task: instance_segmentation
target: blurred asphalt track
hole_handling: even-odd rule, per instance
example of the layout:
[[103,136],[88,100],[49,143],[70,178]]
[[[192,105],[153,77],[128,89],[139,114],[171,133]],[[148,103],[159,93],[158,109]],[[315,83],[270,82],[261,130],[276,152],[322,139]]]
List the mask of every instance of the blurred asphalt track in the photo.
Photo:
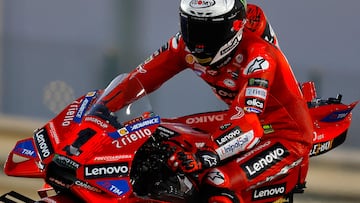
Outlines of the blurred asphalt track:
[[[307,187],[304,194],[296,194],[294,199],[296,203],[303,203],[307,202],[316,203],[360,203],[360,150],[347,150],[340,146],[339,148],[332,151],[321,156],[312,158],[309,172],[307,180]],[[42,180],[37,179],[8,177],[3,172],[3,166],[8,154],[19,139],[30,137],[34,129],[41,127],[46,122],[34,120],[31,121],[26,118],[12,117],[5,117],[0,115],[0,195],[13,190],[18,192],[34,199],[38,198],[36,191],[43,185]]]

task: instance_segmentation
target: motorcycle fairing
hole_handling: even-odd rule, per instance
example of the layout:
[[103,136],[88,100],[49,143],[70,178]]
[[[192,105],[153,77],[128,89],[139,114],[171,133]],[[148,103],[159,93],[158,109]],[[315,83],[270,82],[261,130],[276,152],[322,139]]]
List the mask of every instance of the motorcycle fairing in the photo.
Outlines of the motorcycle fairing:
[[41,163],[36,150],[35,151],[35,146],[33,138],[27,138],[17,142],[13,150],[9,154],[6,162],[4,167],[4,171],[6,175],[12,176],[23,177],[40,178],[44,176],[44,175],[40,168],[42,167]]
[[310,113],[313,120],[314,128],[313,146],[309,156],[315,156],[320,155],[333,149],[342,144],[345,140],[347,135],[348,129],[350,127],[352,116],[352,111],[359,101],[357,101],[348,105],[340,103],[322,105],[311,108],[309,108]]
[[34,133],[33,137],[18,141],[13,149],[10,153],[6,162],[4,169],[5,174],[12,176],[42,178],[44,177],[43,168],[44,167],[43,162],[47,162],[51,160],[54,154],[54,148],[60,143],[66,140],[65,134],[78,124],[73,120],[77,117],[79,120],[83,115],[79,113],[79,110],[89,107],[83,102],[89,103],[92,99],[96,97],[97,91],[93,91],[75,100],[63,109],[60,113],[41,128],[37,129]]
[[[312,119],[314,131],[313,146],[310,156],[314,156],[319,155],[331,150],[340,145],[345,141],[347,134],[347,130],[350,126],[352,117],[352,109],[360,102],[357,101],[347,105],[339,102],[333,103],[327,101],[331,100],[326,100],[324,104],[310,107],[309,108],[310,115]],[[218,126],[221,122],[226,114],[226,111],[216,111],[204,113],[195,114],[174,118],[163,118],[162,121],[174,124],[179,123],[187,125],[204,132],[210,132],[214,130],[214,126]]]

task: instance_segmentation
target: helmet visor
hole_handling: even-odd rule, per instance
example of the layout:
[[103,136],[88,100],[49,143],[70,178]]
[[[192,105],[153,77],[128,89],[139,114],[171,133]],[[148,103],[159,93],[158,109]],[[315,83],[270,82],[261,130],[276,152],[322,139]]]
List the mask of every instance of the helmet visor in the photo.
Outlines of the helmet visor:
[[194,55],[201,55],[214,56],[220,48],[226,43],[235,35],[236,31],[233,30],[233,21],[231,20],[228,21],[200,20],[189,18],[190,17],[180,15],[181,21],[181,30],[182,36],[186,45]]

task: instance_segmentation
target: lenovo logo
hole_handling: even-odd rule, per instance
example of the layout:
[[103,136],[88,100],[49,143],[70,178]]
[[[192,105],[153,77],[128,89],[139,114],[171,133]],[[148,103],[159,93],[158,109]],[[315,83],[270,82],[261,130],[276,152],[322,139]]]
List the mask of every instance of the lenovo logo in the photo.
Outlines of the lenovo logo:
[[119,163],[115,164],[114,162],[114,164],[94,165],[89,165],[84,167],[84,176],[86,179],[101,178],[106,177],[110,177],[127,176],[129,172],[129,170],[128,163]]
[[285,183],[281,183],[283,184],[272,185],[256,189],[253,191],[253,195],[252,196],[253,200],[258,200],[275,197],[278,196],[284,195],[286,191],[286,185]]
[[241,165],[241,167],[245,172],[247,176],[247,178],[252,179],[256,177],[262,173],[262,172],[271,167],[281,160],[289,155],[288,151],[284,146],[279,143],[277,143],[265,151],[262,152],[253,158]]
[[46,130],[44,129],[46,128],[42,128],[35,133],[34,138],[35,143],[40,156],[42,160],[49,157],[52,153],[53,155],[53,149]]
[[220,146],[221,146],[240,136],[242,132],[241,131],[239,127],[237,125],[236,127],[227,132],[219,137],[215,140],[219,147]]

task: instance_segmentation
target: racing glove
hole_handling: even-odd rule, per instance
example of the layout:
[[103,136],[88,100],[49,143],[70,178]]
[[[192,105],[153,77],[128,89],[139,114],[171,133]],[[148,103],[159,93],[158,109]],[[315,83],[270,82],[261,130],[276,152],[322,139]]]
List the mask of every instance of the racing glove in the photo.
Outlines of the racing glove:
[[178,151],[172,155],[169,159],[168,163],[173,170],[179,170],[185,173],[191,173],[204,169],[214,167],[218,165],[220,161],[220,159],[216,152],[210,149],[207,149],[203,150],[198,150],[195,154],[190,152],[180,151]]

